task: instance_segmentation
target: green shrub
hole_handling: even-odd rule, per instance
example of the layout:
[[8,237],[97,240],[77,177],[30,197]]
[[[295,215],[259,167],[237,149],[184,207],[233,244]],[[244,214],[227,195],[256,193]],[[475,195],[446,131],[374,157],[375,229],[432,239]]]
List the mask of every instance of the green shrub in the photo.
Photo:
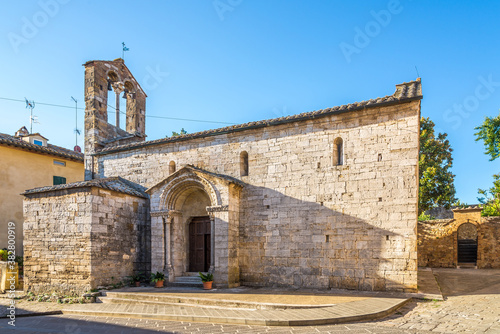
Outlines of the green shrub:
[[151,274],[151,282],[155,283],[159,281],[164,281],[165,279],[165,275],[161,272],[157,272],[156,274],[152,273]]
[[212,282],[213,280],[213,274],[211,273],[204,274],[200,272],[199,273],[199,277],[201,278],[202,282]]
[[3,249],[1,250],[0,251],[0,260],[3,261],[7,261],[8,257],[8,250]]
[[426,215],[425,213],[421,213],[418,217],[418,221],[426,221],[435,219],[436,218],[430,215]]

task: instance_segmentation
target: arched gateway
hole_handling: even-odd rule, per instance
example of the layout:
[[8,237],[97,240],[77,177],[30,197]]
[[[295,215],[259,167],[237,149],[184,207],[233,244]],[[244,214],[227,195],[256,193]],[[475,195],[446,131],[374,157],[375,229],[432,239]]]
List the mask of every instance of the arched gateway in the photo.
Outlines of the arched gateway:
[[237,257],[229,257],[230,250],[238,248],[238,239],[236,235],[239,225],[239,196],[243,184],[238,180],[228,176],[213,173],[191,166],[187,165],[146,191],[150,194],[151,216],[152,272],[161,271],[167,275],[169,281],[173,281],[176,277],[183,276],[190,272],[208,271],[213,273],[217,285],[232,287],[239,285],[239,269]]
[[457,256],[459,264],[464,263],[472,263],[477,264],[478,237],[477,228],[474,224],[470,223],[464,223],[458,227],[457,234]]

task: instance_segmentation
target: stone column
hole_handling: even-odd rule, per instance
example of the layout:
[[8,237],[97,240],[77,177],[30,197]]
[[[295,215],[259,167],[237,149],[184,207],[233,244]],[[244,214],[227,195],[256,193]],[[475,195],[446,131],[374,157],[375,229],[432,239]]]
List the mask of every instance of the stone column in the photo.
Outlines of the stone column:
[[213,274],[214,273],[215,261],[215,217],[212,215],[210,215],[211,235],[211,241],[210,239],[211,245],[211,252],[210,257],[211,255],[211,260],[210,265],[209,272]]
[[151,211],[152,229],[152,272],[161,271],[168,275],[168,279],[171,283],[175,278],[175,275],[172,264],[171,232],[175,211],[171,210],[167,210],[163,211]]
[[123,84],[118,82],[118,83],[113,84],[113,88],[116,95],[115,101],[116,115],[116,127],[119,128],[120,126],[120,96],[123,91],[124,91]]
[[171,246],[171,227],[174,219],[171,215],[167,215],[169,216],[163,217],[164,227],[164,249],[165,257],[164,270],[168,275],[168,281],[172,283],[175,279],[174,271],[171,263],[171,255],[172,251]]

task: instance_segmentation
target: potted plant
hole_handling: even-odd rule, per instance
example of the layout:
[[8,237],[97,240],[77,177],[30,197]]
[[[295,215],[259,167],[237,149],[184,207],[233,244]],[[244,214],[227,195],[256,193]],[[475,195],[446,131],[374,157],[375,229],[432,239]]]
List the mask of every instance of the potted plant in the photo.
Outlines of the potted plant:
[[208,290],[212,289],[213,279],[213,274],[211,273],[204,274],[200,272],[199,271],[199,276],[201,279],[203,284],[203,288],[206,290]]
[[135,274],[129,277],[132,284],[133,285],[137,287],[140,287],[141,283],[141,281],[144,277],[142,272]]
[[155,283],[155,287],[158,288],[160,288],[164,286],[165,275],[161,272],[156,272],[156,274],[151,273],[151,282]]

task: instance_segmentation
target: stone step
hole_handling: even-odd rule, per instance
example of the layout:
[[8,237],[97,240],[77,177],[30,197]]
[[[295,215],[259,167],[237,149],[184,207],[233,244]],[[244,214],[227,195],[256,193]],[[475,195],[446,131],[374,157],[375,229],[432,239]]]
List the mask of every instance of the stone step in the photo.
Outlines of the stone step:
[[158,307],[153,305],[109,304],[92,304],[70,305],[62,310],[62,314],[73,315],[113,317],[178,321],[224,323],[267,326],[311,326],[373,320],[387,316],[393,313],[400,307],[406,304],[411,299],[393,298],[368,298],[368,299],[321,308],[294,310],[278,310],[274,311],[264,310],[251,310],[245,309],[220,311],[214,308],[204,308],[181,305]]
[[252,305],[241,305],[237,307],[232,307],[220,302],[220,306],[219,303],[214,303],[207,304],[203,303],[193,304],[189,303],[194,301],[192,300],[173,300],[169,302],[152,300],[135,300],[123,298],[105,297],[99,297],[99,301],[106,304],[121,304],[144,305],[150,305],[173,306],[178,306],[195,307],[204,308],[229,309],[233,310],[236,308],[255,310],[256,308]]
[[175,278],[175,282],[196,282],[194,283],[202,282],[200,277],[186,276],[182,276],[184,277],[177,277]]
[[295,309],[310,309],[328,307],[334,306],[333,304],[317,305],[304,305],[268,303],[254,302],[238,300],[227,300],[215,298],[191,297],[185,297],[181,295],[176,295],[164,293],[144,293],[122,292],[114,292],[108,291],[104,297],[99,297],[99,302],[111,304],[136,304],[159,305],[172,305],[176,306],[183,305],[193,307],[201,307],[233,309],[267,309],[272,310]]
[[164,286],[168,288],[168,287],[185,288],[203,288],[203,285],[200,281],[199,283],[195,282],[164,282]]
[[[184,276],[176,277],[174,282],[169,282],[165,281],[164,285],[168,287],[199,287],[199,288],[203,287],[203,284],[200,277],[192,275],[194,276],[188,275],[190,276]],[[195,274],[193,273],[188,273],[191,274]]]

